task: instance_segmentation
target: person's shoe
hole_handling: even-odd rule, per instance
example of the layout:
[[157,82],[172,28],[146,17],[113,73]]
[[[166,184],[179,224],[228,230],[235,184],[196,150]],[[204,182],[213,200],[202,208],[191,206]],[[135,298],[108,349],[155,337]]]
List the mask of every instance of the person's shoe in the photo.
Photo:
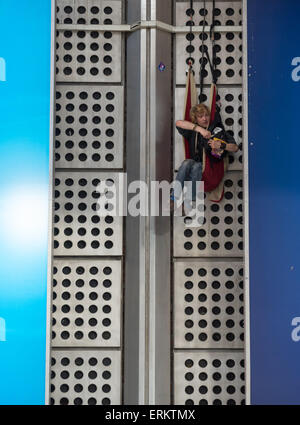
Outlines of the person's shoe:
[[190,217],[194,216],[195,212],[196,202],[194,201],[190,201],[192,202],[185,202],[183,206],[182,207],[182,215],[185,217]]

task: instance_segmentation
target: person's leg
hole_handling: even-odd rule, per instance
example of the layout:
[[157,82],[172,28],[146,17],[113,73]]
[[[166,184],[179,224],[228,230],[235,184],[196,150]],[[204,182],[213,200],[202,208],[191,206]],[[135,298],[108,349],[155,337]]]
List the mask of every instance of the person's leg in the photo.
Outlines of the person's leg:
[[192,200],[195,201],[196,199],[196,183],[197,181],[200,182],[202,178],[202,163],[200,162],[194,162],[194,163],[191,168],[190,174],[192,183]]
[[[190,181],[191,179],[191,170],[195,162],[193,159],[186,159],[181,165],[178,171],[176,178],[174,192],[173,194],[175,199],[179,199],[181,195],[182,191],[184,187],[184,182],[186,181]],[[179,181],[180,185],[177,183]]]

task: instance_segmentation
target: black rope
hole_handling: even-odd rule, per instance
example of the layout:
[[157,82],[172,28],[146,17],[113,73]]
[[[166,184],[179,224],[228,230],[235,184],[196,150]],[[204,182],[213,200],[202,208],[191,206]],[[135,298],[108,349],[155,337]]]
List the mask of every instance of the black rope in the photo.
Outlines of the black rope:
[[[210,37],[212,45],[212,57],[211,59],[207,48],[204,49],[203,40],[202,41],[202,49],[205,53],[207,60],[208,64],[209,64],[212,76],[212,80],[214,84],[216,84],[218,79],[216,69],[217,60],[216,59],[215,38],[214,32],[215,22],[215,0],[213,0],[213,2],[212,7],[213,5],[212,14],[212,22],[210,28]],[[203,86],[203,82],[205,70],[204,71],[205,66],[201,66],[200,77],[200,91],[201,91],[200,95],[202,94]],[[204,38],[204,35],[202,30],[202,38]],[[204,60],[202,56],[202,65]],[[205,0],[204,3],[205,5]]]
[[215,0],[213,0],[212,5],[212,21],[210,29],[210,37],[212,44],[212,57],[211,66],[212,76],[214,84],[216,84],[218,79],[216,71],[216,65],[217,63],[216,58],[215,39],[215,33],[214,29],[215,25]]
[[[190,53],[191,55],[192,49],[191,50],[192,45],[192,29],[193,23],[194,25],[192,18],[193,20],[193,0],[190,0],[190,8],[188,16],[190,17],[190,30],[189,35],[190,33],[189,39]],[[189,67],[191,70],[192,66],[192,60],[191,56],[188,65],[189,63]]]
[[204,0],[203,5],[203,12],[204,10],[203,17],[202,25],[201,42],[201,57],[200,76],[200,89],[199,102],[203,101],[202,100],[203,90],[203,83],[205,75],[205,59],[204,57],[205,51],[204,51],[206,46],[204,44],[205,30],[205,26],[206,22],[205,19],[206,5],[206,1]]
[[200,77],[200,90],[199,101],[202,102],[203,88],[204,84],[206,60],[204,56],[207,48],[206,47],[204,43],[205,37],[205,31],[206,19],[205,21],[206,13],[206,1],[204,0],[203,3],[203,19],[202,24],[201,43],[201,58]]
[[213,0],[212,7],[213,7],[212,12],[212,22],[210,28],[210,38],[212,39],[214,29],[215,25],[215,0]]

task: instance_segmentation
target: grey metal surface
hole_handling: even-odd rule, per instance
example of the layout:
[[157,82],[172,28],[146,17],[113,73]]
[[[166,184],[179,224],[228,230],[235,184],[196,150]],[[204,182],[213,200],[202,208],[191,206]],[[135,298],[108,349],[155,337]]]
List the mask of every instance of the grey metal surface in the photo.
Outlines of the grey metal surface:
[[[217,68],[219,73],[218,84],[242,84],[242,63],[241,65],[242,52],[240,48],[242,45],[242,41],[238,34],[230,33],[226,34],[220,34],[220,38],[216,43],[220,49],[217,54],[218,59],[220,62]],[[193,66],[196,76],[199,76],[200,70],[200,60],[202,55],[200,51],[201,42],[198,35],[196,36],[192,43],[194,50],[194,52],[190,55],[186,49],[189,48],[189,42],[184,35],[176,35],[176,76],[177,84],[185,84],[185,72],[188,66],[187,63],[188,58],[192,57],[195,61]],[[209,84],[212,82],[212,78],[209,65],[206,66],[207,75],[204,79],[204,84]],[[211,43],[208,37],[206,44],[211,57]],[[234,40],[228,40],[229,34],[233,34],[231,35],[236,38],[239,44],[234,43]],[[232,52],[227,49],[232,49],[231,45],[235,48]],[[226,64],[229,60],[230,65]]]
[[120,347],[121,341],[121,302],[122,298],[121,275],[121,261],[110,259],[73,259],[66,258],[54,260],[53,282],[52,347]]
[[[216,15],[215,20],[218,22],[214,25],[241,25],[242,18],[241,11],[241,3],[239,0],[233,1],[217,1],[215,2],[216,8]],[[203,1],[193,1],[193,7],[194,11],[193,18],[195,25],[202,25],[203,16],[205,16],[207,24],[210,25],[210,21],[212,14],[212,0],[206,0],[206,11],[204,11],[204,5]],[[176,25],[181,26],[185,26],[190,19],[186,12],[190,7],[190,1],[176,1]]]
[[59,84],[56,89],[56,137],[55,164],[57,168],[122,168],[123,164],[123,147],[124,143],[123,134],[123,119],[119,119],[124,115],[124,90],[122,86],[106,86],[92,85],[94,86],[64,85]]
[[56,13],[57,23],[74,24],[108,24],[111,20],[110,24],[120,24],[122,19],[122,0],[57,0],[57,11]]
[[[242,41],[241,34],[232,33],[216,33],[215,38],[215,42],[218,62],[217,68],[220,73],[218,80],[218,84],[242,84]],[[194,62],[193,66],[196,76],[199,76],[200,68],[200,62],[202,55],[200,50],[202,41],[201,40],[202,34],[194,35],[191,45],[187,38],[189,35],[184,35],[178,34],[176,37],[176,84],[185,84],[185,71],[187,67],[187,59],[191,57]],[[214,18],[217,25],[240,25],[242,19],[241,2],[216,2],[216,7],[221,13]],[[185,25],[190,19],[186,12],[191,7],[189,2],[181,3],[176,3],[176,25]],[[203,2],[194,2],[194,12],[193,19],[194,25],[202,25],[203,17]],[[211,25],[211,16],[212,2],[207,0],[207,20],[207,24]],[[208,63],[206,66],[207,75],[204,79],[204,84],[210,84],[212,80],[210,69]],[[206,34],[204,43],[207,47],[211,58],[212,54],[211,42],[208,34]]]
[[[107,31],[63,30],[65,31],[57,31],[56,38],[56,50],[57,58],[56,81],[69,82],[121,82],[122,60],[121,50],[122,45],[121,41],[122,37],[120,33],[114,33]],[[112,0],[114,1],[90,0],[88,2],[69,0],[62,0],[58,2],[57,10],[58,24],[122,24],[122,1]]]
[[227,405],[244,404],[245,400],[244,353],[239,351],[231,352],[218,350],[204,351],[187,351],[174,353],[174,375],[175,397],[174,404],[217,405],[223,404]]
[[[149,360],[149,404],[167,404],[171,403],[170,388],[171,367],[170,362],[171,349],[169,336],[171,332],[169,319],[171,310],[170,295],[170,284],[171,276],[170,263],[171,259],[170,248],[171,243],[170,239],[171,225],[169,217],[150,217],[150,239],[149,252],[150,256],[149,297],[149,346],[150,353]],[[150,113],[149,122],[150,126],[149,149],[149,158],[150,182],[157,181],[170,180],[171,174],[170,164],[172,156],[171,152],[172,112],[170,108],[173,96],[172,89],[172,34],[154,29],[150,29],[150,36],[151,55],[150,62]],[[151,20],[163,18],[170,23],[172,16],[172,0],[162,2],[158,0],[151,0]],[[165,66],[165,71],[159,71],[158,66],[162,61]]]
[[91,32],[79,31],[59,31],[56,38],[57,46],[57,65],[56,78],[58,82],[108,82],[121,83],[121,34],[103,33],[95,31]]
[[[245,246],[244,251],[244,263],[245,299],[245,350],[246,372],[246,404],[250,404],[251,385],[250,350],[250,316],[249,293],[249,281],[250,277],[249,260],[249,193],[248,170],[248,148],[249,144],[248,133],[248,59],[247,55],[248,49],[248,38],[244,36],[243,43],[243,64],[244,74],[243,87],[244,109],[244,113],[245,117],[244,122],[244,144],[245,148],[244,165],[244,172],[243,177],[245,189],[244,190],[244,242]],[[243,8],[243,15],[244,33],[248,35],[247,28],[247,0],[242,0]]]
[[[128,216],[126,220],[125,251],[126,250],[125,265],[124,310],[124,404],[138,404],[139,394],[139,347],[140,343],[139,334],[140,321],[139,320],[139,302],[142,282],[140,278],[139,271],[141,258],[139,253],[140,249],[139,242],[140,238],[139,225],[139,218]],[[127,121],[126,132],[127,147],[126,152],[126,160],[127,166],[128,182],[139,179],[140,175],[139,159],[141,146],[140,139],[140,108],[138,107],[140,100],[140,91],[138,88],[142,86],[141,78],[140,63],[136,66],[133,59],[141,49],[141,46],[140,31],[129,34],[126,40],[127,56],[126,71],[127,75],[126,100]],[[140,0],[133,0],[128,5],[128,15],[136,19],[141,5]],[[137,308],[132,308],[133,304]]]
[[[197,228],[188,226],[188,218],[175,217],[173,233],[174,277],[173,295],[174,399],[175,404],[245,404],[244,365],[244,295],[243,272],[244,268],[243,223],[243,164],[242,151],[229,155],[230,162],[229,169],[225,175],[224,198],[220,203],[213,203],[205,198],[205,223]],[[245,112],[245,92],[243,88],[243,76],[245,72],[242,33],[233,31],[216,33],[215,45],[217,49],[218,90],[221,106],[221,116],[226,129],[231,131],[240,147],[244,143],[246,131],[245,124],[242,120]],[[202,33],[193,34],[190,47],[189,34],[176,33],[176,54],[174,120],[183,119],[183,113],[187,65],[186,60],[192,57],[195,79],[199,93]],[[215,25],[230,26],[237,28],[243,24],[241,1],[220,1],[216,2]],[[202,26],[205,15],[205,25],[210,25],[212,18],[212,1],[206,0],[206,11],[203,10],[203,2],[197,1],[193,2],[193,25]],[[190,1],[176,1],[176,25],[183,27],[190,23],[189,11]],[[182,138],[174,128],[174,169],[178,169],[184,158],[184,152]],[[209,85],[212,81],[209,65],[205,64],[207,73],[204,79],[204,95],[200,102],[208,103]],[[204,34],[204,43],[212,57],[212,52],[209,34]]]
[[[128,217],[126,223],[126,248],[125,317],[124,386],[124,404],[170,404],[170,224],[169,218],[164,217]],[[159,32],[155,27],[130,34],[127,39],[127,131],[126,162],[128,173],[128,182],[138,179],[146,182],[150,186],[151,181],[171,178],[171,119],[170,100],[172,95],[171,42],[171,34]],[[155,19],[156,13],[171,17],[171,2],[145,1],[140,1],[142,18]],[[133,17],[137,2],[128,2],[128,14]],[[163,73],[157,69],[161,60],[167,67]],[[131,306],[135,302],[139,305],[134,311]],[[138,53],[138,61],[135,59]]]
[[[98,216],[98,205],[99,193],[97,189],[99,182],[110,178],[118,188],[119,177],[118,173],[110,173],[88,172],[83,173],[75,171],[70,172],[62,171],[57,171],[55,177],[55,194],[54,239],[54,255],[73,255],[77,256],[96,255],[106,255],[111,256],[122,255],[123,231],[122,227],[123,217],[110,215],[108,210],[106,217]],[[115,197],[110,200],[114,203]]]
[[189,227],[188,222],[188,217],[174,217],[174,257],[243,257],[243,218],[242,187],[242,174],[237,172],[227,172],[224,184],[224,199],[219,203],[213,203],[205,197],[205,222],[202,226],[196,227]]
[[50,377],[50,361],[51,339],[51,318],[52,296],[52,280],[53,258],[53,237],[52,220],[53,206],[52,204],[54,188],[54,140],[55,94],[55,74],[54,70],[55,66],[55,16],[56,12],[55,7],[55,0],[51,0],[51,58],[50,91],[50,102],[49,131],[49,180],[48,203],[48,242],[47,265],[47,301],[46,324],[46,342],[45,365],[45,404],[49,405]]
[[101,405],[120,404],[121,384],[121,352],[113,350],[87,350],[83,349],[77,350],[61,350],[53,349],[52,353],[51,376],[51,385],[50,400],[51,404],[70,405]]
[[243,324],[243,261],[208,259],[197,259],[193,261],[175,261],[174,266],[174,348],[227,348],[243,348],[244,341]]
[[[102,118],[95,127],[101,130],[101,137],[107,130],[100,127],[106,119],[103,104],[101,111],[90,111],[90,103],[85,102],[88,107],[87,123],[78,110],[79,100],[74,106],[74,111],[63,110],[69,102],[60,103],[57,145],[54,239],[56,247],[54,253],[58,267],[53,306],[54,330],[51,402],[57,404],[119,404],[121,400],[121,352],[110,348],[119,346],[121,325],[115,318],[103,317],[111,320],[111,337],[109,345],[102,337],[105,327],[102,323],[92,345],[89,336],[89,327],[84,328],[84,335],[79,345],[75,333],[80,326],[73,321],[78,318],[84,321],[83,327],[94,317],[87,309],[96,302],[90,299],[90,293],[99,300],[98,311],[101,307],[100,298],[102,293],[86,286],[91,279],[86,267],[82,277],[77,277],[76,269],[84,264],[94,267],[101,262],[112,268],[118,263],[117,270],[112,271],[112,287],[118,279],[121,260],[111,257],[123,255],[123,236],[122,221],[116,217],[109,224],[101,217],[99,224],[92,221],[97,214],[93,205],[97,202],[93,180],[117,176],[111,169],[122,168],[122,125],[116,116],[123,114],[123,89],[114,84],[122,84],[122,45],[121,34],[81,29],[77,31],[60,30],[57,39],[57,90],[66,90],[72,87],[76,92],[77,100],[83,82],[89,98],[96,85],[102,93],[114,88],[118,90],[111,128],[114,132],[114,157],[111,162],[106,159],[106,140],[75,138],[80,128],[93,132],[92,117]],[[243,253],[242,218],[242,176],[239,152],[227,176],[225,199],[218,205],[206,202],[206,224],[200,228],[187,228],[182,218],[174,219],[174,313],[172,325],[175,333],[174,346],[174,403],[241,404],[244,398],[242,352],[242,341],[240,336],[241,292],[239,271]],[[124,404],[168,403],[170,399],[170,286],[170,240],[168,219],[142,218],[127,217],[126,234],[124,354]],[[171,115],[170,100],[172,96],[170,34],[152,27],[127,35],[127,86],[125,91],[127,123],[126,167],[129,181],[140,179],[147,181],[165,179],[171,176]],[[233,119],[229,129],[242,138],[240,117],[242,73],[242,40],[237,33],[222,33],[216,44],[220,44],[219,63],[222,104],[234,106],[232,112],[225,111],[225,119]],[[65,25],[122,24],[121,1],[104,1],[98,0],[81,2],[59,0],[58,22]],[[195,52],[186,52],[189,43],[185,34],[176,34],[176,56],[174,73],[176,114],[181,112],[183,101],[183,88],[177,86],[185,84],[186,60],[190,55],[195,58],[195,73],[199,77],[200,43],[199,33],[192,42]],[[128,18],[164,19],[171,24],[171,3],[148,0],[129,0]],[[221,8],[220,25],[241,25],[240,2],[217,1],[216,7]],[[70,316],[68,349],[63,348],[64,317],[59,309],[70,302],[63,298],[63,292],[69,292],[71,310],[81,303],[83,309],[80,317]],[[186,25],[189,2],[176,2],[176,25]],[[183,286],[187,264],[193,271],[193,277],[203,267],[210,277],[188,278],[193,285],[191,290]],[[206,314],[206,328],[196,312],[196,298],[203,293],[207,298],[197,302],[212,312]],[[221,349],[214,351],[213,347],[219,343],[213,338],[216,320],[221,320]],[[65,278],[61,268],[64,264],[71,268],[71,286],[64,288],[62,283]],[[112,359],[111,369],[103,376],[102,356]],[[192,295],[193,318],[181,309],[183,303],[188,303]],[[200,25],[202,2],[194,2],[196,14],[195,24]],[[120,303],[119,291],[112,293],[112,313]],[[180,161],[179,140],[176,134],[175,168]],[[207,339],[197,352],[200,333],[206,333]],[[212,309],[212,303],[221,309],[218,319],[214,319]],[[167,65],[167,72],[161,74],[157,68],[160,61]],[[234,100],[223,102],[227,93],[234,93]],[[236,309],[234,319],[228,312],[227,307]],[[92,144],[96,140],[101,142],[101,148],[94,148]],[[82,279],[84,283],[83,287],[76,287],[76,281]],[[226,340],[226,334],[234,333],[234,340]],[[88,154],[84,162],[79,157],[80,152]],[[219,269],[221,278],[213,275],[213,269]],[[208,284],[200,294],[198,284]],[[71,162],[66,159],[67,153],[75,155]],[[233,270],[232,278],[225,275],[229,268]],[[193,334],[193,341],[185,340],[188,333]],[[234,288],[224,286],[229,280],[233,282]],[[68,128],[74,129],[74,134],[64,134]],[[210,72],[204,83],[211,83]],[[101,158],[93,159],[92,154],[100,154]],[[108,168],[105,173],[94,168]],[[106,379],[111,380],[108,387],[104,387]],[[92,357],[99,361],[92,360],[92,366],[87,360]],[[200,366],[207,377],[200,375]],[[106,349],[93,349],[105,345]],[[69,67],[69,74],[62,71]]]
[[[117,168],[122,172],[124,165],[124,92],[122,71],[124,56],[122,50],[122,33],[87,26],[94,25],[119,25],[123,23],[124,3],[119,0],[57,0],[56,5],[56,23],[65,27],[56,31],[56,123],[54,191],[53,198],[53,261],[51,349],[52,360],[50,382],[50,404],[120,404],[122,392],[121,352],[122,348],[122,293],[123,217],[116,217],[109,207],[104,215],[99,214],[99,200],[98,183],[108,179],[115,182],[119,191]],[[117,199],[113,196],[108,202],[114,204]]]
[[[237,144],[242,148],[243,133],[242,110],[243,106],[242,87],[234,87],[219,87],[218,90],[219,100],[221,108],[221,118],[226,130],[231,132],[234,137]],[[174,168],[178,170],[181,163],[185,158],[183,138],[174,127]],[[175,120],[179,120],[183,119],[185,94],[185,88],[177,87],[175,93]],[[229,170],[243,170],[242,157],[242,151],[240,150],[236,153],[229,154]],[[203,91],[204,98],[203,98],[202,102],[207,103],[209,102],[210,88],[205,87]]]

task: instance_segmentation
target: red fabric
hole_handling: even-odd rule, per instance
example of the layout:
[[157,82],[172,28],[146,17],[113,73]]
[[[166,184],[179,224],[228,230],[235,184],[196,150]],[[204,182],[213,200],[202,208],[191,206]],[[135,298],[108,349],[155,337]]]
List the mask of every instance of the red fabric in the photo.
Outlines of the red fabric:
[[224,176],[224,161],[216,162],[213,163],[213,169],[208,155],[206,155],[206,158],[205,169],[202,175],[202,179],[204,182],[204,191],[206,192],[210,192],[217,188]]
[[[213,168],[210,160],[208,155],[206,155],[205,169],[202,176],[202,180],[204,181],[204,192],[210,192],[217,188],[224,176],[224,161],[217,162],[213,162]],[[216,98],[217,94],[216,85],[213,85],[213,90],[212,94],[211,103],[210,123],[212,123],[215,117],[216,109]],[[224,192],[224,187],[222,193],[222,194],[219,200],[215,200],[212,202],[219,202],[222,200]]]
[[[205,169],[202,176],[202,181],[204,181],[204,192],[210,192],[217,188],[223,178],[224,174],[224,161],[216,162],[213,163],[213,169],[208,155],[206,155],[206,160]],[[191,103],[191,91],[190,74],[189,72],[187,95],[186,99],[185,116],[184,118],[186,121],[190,121],[190,110],[192,106]],[[214,120],[216,109],[216,86],[214,86],[211,107],[210,123]],[[185,159],[191,159],[188,141],[184,138],[185,152]],[[224,188],[220,199],[213,202],[219,202],[223,199]]]
[[212,123],[215,117],[216,109],[216,87],[214,84],[213,89],[212,99],[211,106],[210,123]]
[[[192,106],[191,103],[191,92],[190,75],[190,71],[189,71],[188,85],[187,94],[185,111],[185,115],[184,120],[189,121],[190,121],[190,110]],[[186,159],[190,159],[191,158],[190,154],[188,141],[185,139],[184,138],[185,153],[185,157]]]

